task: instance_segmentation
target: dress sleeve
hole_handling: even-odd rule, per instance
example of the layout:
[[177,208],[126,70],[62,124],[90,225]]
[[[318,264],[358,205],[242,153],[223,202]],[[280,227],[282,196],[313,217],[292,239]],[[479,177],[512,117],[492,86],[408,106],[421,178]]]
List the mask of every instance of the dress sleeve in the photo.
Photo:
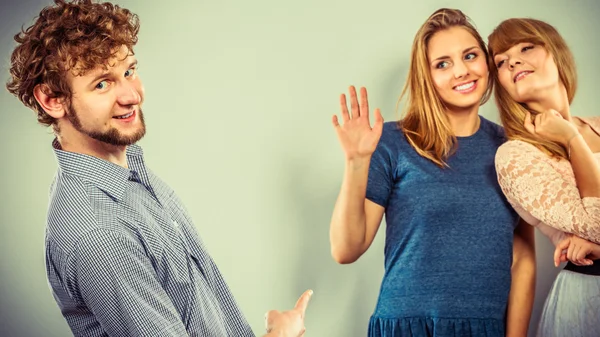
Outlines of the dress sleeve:
[[393,147],[388,140],[389,136],[384,128],[383,133],[374,153],[371,158],[369,169],[366,194],[366,198],[383,207],[386,208],[393,188],[394,180],[393,174],[394,166],[393,164],[395,160]]
[[509,141],[501,146],[498,150],[495,161],[499,184],[507,198],[513,205],[517,205],[543,223],[558,230],[571,233],[592,242],[600,243],[600,198],[592,197],[581,198],[577,187],[568,180],[549,163],[552,159],[531,145],[520,141]]

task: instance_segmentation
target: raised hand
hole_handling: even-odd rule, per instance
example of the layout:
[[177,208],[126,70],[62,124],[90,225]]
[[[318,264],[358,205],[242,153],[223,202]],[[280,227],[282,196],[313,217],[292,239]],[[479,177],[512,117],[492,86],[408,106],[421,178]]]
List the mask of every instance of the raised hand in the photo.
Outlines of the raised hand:
[[369,108],[366,88],[362,87],[360,91],[361,99],[359,104],[354,86],[349,87],[351,110],[350,114],[347,106],[346,96],[341,94],[340,99],[341,113],[343,124],[340,125],[337,115],[333,116],[332,121],[336,131],[339,140],[347,160],[359,159],[369,157],[374,152],[382,133],[383,123],[383,119],[379,109],[375,109],[375,122],[372,128],[369,119]]
[[547,140],[554,141],[566,146],[571,138],[576,135],[577,135],[578,131],[575,125],[564,119],[560,113],[555,110],[550,109],[550,110],[537,114],[534,119],[528,111],[524,122],[524,127],[531,133]]
[[296,303],[294,309],[288,311],[280,312],[276,310],[272,310],[267,313],[265,318],[266,320],[266,330],[268,334],[264,337],[270,336],[285,337],[300,337],[304,336],[305,329],[304,322],[305,312],[312,294],[312,290],[306,290],[300,297]]
[[568,260],[579,266],[584,266],[593,264],[593,260],[600,259],[600,245],[594,243],[573,235],[568,235],[568,237],[564,239],[556,246],[554,254],[554,262],[557,267],[561,262],[565,262]]

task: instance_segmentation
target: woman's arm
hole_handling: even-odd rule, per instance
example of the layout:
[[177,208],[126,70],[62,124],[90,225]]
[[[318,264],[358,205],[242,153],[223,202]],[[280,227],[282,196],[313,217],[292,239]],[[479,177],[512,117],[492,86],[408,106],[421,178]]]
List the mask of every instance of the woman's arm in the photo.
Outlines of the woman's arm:
[[573,235],[568,235],[566,238],[556,245],[554,256],[554,262],[556,267],[562,262],[570,261],[577,265],[581,266],[592,265],[594,260],[600,259],[600,245],[588,241]]
[[532,122],[530,114],[527,115],[524,124],[525,128],[531,133],[542,138],[559,143],[567,150],[581,198],[590,197],[600,197],[600,165],[594,156],[588,145],[574,124],[566,120],[556,110],[550,110],[536,115],[534,122]]
[[600,166],[581,134],[577,133],[571,140],[567,142],[570,149],[570,160],[579,191],[582,198],[587,197],[600,197]]
[[511,287],[509,297],[507,313],[507,324],[506,337],[526,337],[529,325],[534,300],[536,276],[535,243],[534,228],[521,219],[519,224],[515,230],[513,246],[513,261],[511,271]]
[[562,175],[551,163],[551,158],[532,145],[521,141],[508,141],[498,149],[496,156],[496,169],[499,183],[504,193],[511,204],[518,206],[545,224],[565,232],[574,234],[592,242],[600,243],[600,197],[582,197],[578,188]]
[[330,225],[330,240],[332,257],[339,263],[344,264],[355,262],[370,246],[383,219],[384,208],[366,198],[366,190],[370,158],[362,161],[347,162],[341,190],[335,205]]
[[[333,210],[330,226],[330,240],[332,257],[339,263],[351,263],[357,260],[370,246],[380,225],[384,211],[384,207],[366,199],[368,177],[374,154],[379,159],[374,161],[376,174],[375,181],[382,181],[383,185],[390,186],[389,172],[388,160],[382,159],[382,152],[375,153],[383,128],[383,119],[378,109],[375,110],[375,122],[372,128],[370,125],[367,92],[365,88],[361,88],[361,99],[360,106],[354,87],[350,87],[350,94],[351,112],[348,111],[345,95],[341,95],[340,102],[343,125],[338,122],[338,117],[334,116],[332,121],[346,158],[345,172],[340,192]],[[379,194],[389,193],[389,187]]]

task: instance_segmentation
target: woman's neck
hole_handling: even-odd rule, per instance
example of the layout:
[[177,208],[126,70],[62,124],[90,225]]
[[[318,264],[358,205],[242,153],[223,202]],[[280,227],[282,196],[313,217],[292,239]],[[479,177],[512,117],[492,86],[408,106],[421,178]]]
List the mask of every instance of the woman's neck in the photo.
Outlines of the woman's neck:
[[528,108],[537,112],[544,112],[550,110],[550,109],[558,111],[563,117],[566,120],[572,122],[572,117],[570,113],[570,110],[566,88],[561,84],[557,86],[549,89],[542,94],[539,99],[534,100],[529,102],[524,102]]
[[472,135],[477,132],[480,126],[480,120],[478,112],[479,110],[479,105],[475,105],[477,106],[466,109],[448,109],[446,112],[447,116],[453,131],[454,135],[458,137],[467,137]]

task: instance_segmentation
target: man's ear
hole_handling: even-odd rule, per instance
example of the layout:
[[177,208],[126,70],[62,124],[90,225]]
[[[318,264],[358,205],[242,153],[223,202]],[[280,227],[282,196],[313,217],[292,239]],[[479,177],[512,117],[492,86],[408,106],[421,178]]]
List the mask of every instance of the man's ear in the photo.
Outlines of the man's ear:
[[44,109],[47,114],[56,119],[64,118],[65,112],[65,106],[63,100],[60,98],[55,98],[51,97],[47,94],[50,90],[47,85],[43,84],[37,84],[34,89],[34,96],[40,106]]

